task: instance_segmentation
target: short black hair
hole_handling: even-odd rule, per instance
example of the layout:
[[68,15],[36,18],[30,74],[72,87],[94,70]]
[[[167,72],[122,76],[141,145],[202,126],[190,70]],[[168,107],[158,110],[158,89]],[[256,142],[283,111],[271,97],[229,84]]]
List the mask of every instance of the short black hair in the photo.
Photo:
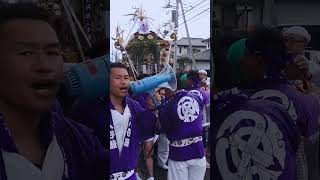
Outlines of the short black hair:
[[123,63],[117,62],[115,63],[111,63],[110,66],[110,70],[113,68],[123,68],[127,70],[127,68]]
[[262,25],[258,25],[254,31],[249,34],[246,43],[246,47],[249,53],[253,54],[260,55],[264,61],[267,67],[267,75],[279,75],[284,68],[286,67],[287,53],[285,42],[282,32],[278,29],[274,27],[266,26]]
[[253,32],[249,33],[248,37],[246,41],[246,47],[247,47],[249,51],[262,51],[267,50],[276,56],[285,57],[286,51],[285,40],[280,30],[274,27],[262,25],[257,25],[257,26]]
[[8,3],[0,3],[0,28],[6,23],[9,21],[19,19],[24,19],[39,20],[44,21],[51,25],[50,20],[50,13],[45,9],[41,7],[34,3],[12,3],[14,4]]
[[199,79],[199,75],[198,75],[197,71],[192,70],[187,73],[187,78],[192,80],[196,80]]
[[227,60],[227,56],[228,50],[233,43],[245,37],[246,33],[242,32],[238,32],[231,30],[225,30],[218,33],[217,33],[214,39],[213,44],[213,50],[214,78],[213,82],[220,92],[220,90],[225,90],[233,87],[237,85],[236,82],[233,81],[232,76],[232,71],[230,63]]

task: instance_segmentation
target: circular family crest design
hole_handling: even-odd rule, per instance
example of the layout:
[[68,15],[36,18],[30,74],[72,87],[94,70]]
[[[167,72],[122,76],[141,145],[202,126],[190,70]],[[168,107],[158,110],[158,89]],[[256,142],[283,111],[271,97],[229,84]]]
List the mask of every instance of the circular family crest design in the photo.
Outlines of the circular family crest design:
[[216,161],[218,167],[222,178],[228,180],[237,180],[241,179],[250,180],[254,179],[271,180],[277,180],[282,173],[285,167],[285,160],[286,154],[285,147],[285,143],[283,139],[283,135],[276,123],[273,122],[270,117],[251,111],[241,110],[235,112],[228,116],[219,129],[216,139],[217,142],[215,151]]
[[264,99],[274,101],[280,103],[280,105],[282,105],[289,114],[291,118],[295,121],[296,121],[298,117],[296,111],[295,106],[294,108],[293,102],[289,100],[289,98],[285,94],[278,90],[261,90],[263,91],[259,91],[252,95],[250,98],[255,99]]
[[197,101],[193,98],[192,97],[184,96],[179,100],[177,108],[177,112],[180,119],[181,120],[185,122],[192,122],[198,118],[200,110],[199,109],[199,105]]

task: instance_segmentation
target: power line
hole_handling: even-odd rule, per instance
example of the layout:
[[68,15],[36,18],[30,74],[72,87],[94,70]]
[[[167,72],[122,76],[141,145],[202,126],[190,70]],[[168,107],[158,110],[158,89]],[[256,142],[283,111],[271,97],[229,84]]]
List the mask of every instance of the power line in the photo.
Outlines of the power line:
[[199,15],[202,14],[207,11],[211,9],[209,8],[205,9],[205,10],[201,12],[189,19],[187,21],[180,24],[178,26],[182,25],[193,19]]
[[[201,8],[202,8],[208,5],[208,4],[206,4],[203,6],[197,9],[198,9],[193,11],[193,12],[197,12],[198,10],[201,10]],[[181,16],[178,18],[178,20],[183,17]],[[175,19],[170,21],[175,21]],[[164,27],[165,25],[163,25],[161,27]],[[188,15],[191,15],[191,14],[188,14]],[[192,19],[194,16],[192,16]],[[183,25],[184,23],[182,23]],[[202,9],[203,10],[203,9]],[[197,16],[197,15],[196,15]],[[179,29],[180,29],[180,28]]]
[[193,7],[192,4],[191,6],[189,2],[189,4],[183,3],[183,5],[189,8],[189,7]]
[[[197,21],[201,19],[203,15],[207,15],[208,14],[203,14],[200,16],[198,16],[200,17],[195,20],[189,23],[188,24],[188,25],[192,24]],[[180,30],[184,28],[185,27],[182,27],[177,30]],[[210,12],[209,13],[210,15]]]
[[[194,11],[193,9],[197,7],[201,4],[203,4],[201,3],[207,0],[205,0],[199,3],[195,6],[190,9],[189,9],[183,13],[186,15],[190,15],[189,14],[198,10],[204,7],[209,5],[210,7],[210,1],[209,4],[204,4],[206,5],[202,6],[199,8],[195,10]],[[177,18],[179,19],[178,20],[182,18],[182,16],[181,16]],[[193,11],[191,11],[192,9]]]
[[[186,16],[186,18],[194,17],[195,14],[198,13],[203,10],[207,8],[208,6],[206,6],[206,5],[196,10],[190,14],[184,16]],[[182,20],[182,19],[181,18],[181,20]],[[181,21],[180,20],[180,22],[181,22]]]
[[[189,25],[194,23],[198,21],[203,17],[201,15],[200,17],[189,23],[187,24]],[[177,30],[179,31],[183,29],[184,28],[182,27]],[[205,15],[207,14],[202,14]]]
[[193,9],[201,4],[205,1],[207,0],[202,0],[201,2],[191,8],[184,12],[185,14]]
[[[201,8],[198,8],[202,3],[206,1],[207,0],[204,0],[202,1],[196,5],[192,7],[193,8],[187,10],[187,11],[181,13],[184,13],[185,16],[190,15],[196,12],[204,7],[208,6],[208,4],[204,4],[206,5],[199,7]],[[181,16],[179,16],[175,18],[174,21],[178,20],[177,21],[184,19],[183,18],[182,16]]]
[[[197,4],[183,13],[186,15],[188,12],[192,12],[190,11],[197,7],[204,2],[208,0],[203,0]],[[179,20],[183,17],[182,16],[178,17],[180,16],[177,17],[174,19],[169,20],[172,22],[176,22],[174,21]],[[203,7],[204,7],[203,5],[200,9]],[[209,4],[210,6],[210,1]]]

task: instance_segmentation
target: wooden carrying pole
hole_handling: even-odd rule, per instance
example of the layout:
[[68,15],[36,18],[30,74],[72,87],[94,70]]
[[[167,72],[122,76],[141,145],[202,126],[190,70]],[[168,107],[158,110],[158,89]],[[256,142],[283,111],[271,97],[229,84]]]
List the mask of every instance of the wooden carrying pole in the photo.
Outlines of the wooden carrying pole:
[[68,6],[68,2],[67,4],[66,0],[62,0],[62,2],[67,18],[72,31],[74,37],[77,45],[77,47],[80,53],[80,58],[81,56],[82,61],[85,61],[85,58],[83,50],[81,45],[80,40],[78,35],[73,21],[72,20],[71,13],[69,11]]

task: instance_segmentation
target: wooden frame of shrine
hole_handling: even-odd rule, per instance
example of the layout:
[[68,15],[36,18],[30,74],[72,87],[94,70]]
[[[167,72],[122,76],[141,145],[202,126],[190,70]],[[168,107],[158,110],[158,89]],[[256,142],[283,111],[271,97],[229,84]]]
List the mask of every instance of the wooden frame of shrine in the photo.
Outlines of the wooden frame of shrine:
[[[168,41],[164,40],[158,36],[155,32],[151,31],[146,34],[141,34],[138,32],[134,33],[125,48],[132,62],[135,69],[139,75],[153,75],[159,73],[163,68],[166,63],[169,47],[170,45]],[[133,74],[132,70],[130,70],[130,74]],[[128,60],[124,60],[125,62]]]

